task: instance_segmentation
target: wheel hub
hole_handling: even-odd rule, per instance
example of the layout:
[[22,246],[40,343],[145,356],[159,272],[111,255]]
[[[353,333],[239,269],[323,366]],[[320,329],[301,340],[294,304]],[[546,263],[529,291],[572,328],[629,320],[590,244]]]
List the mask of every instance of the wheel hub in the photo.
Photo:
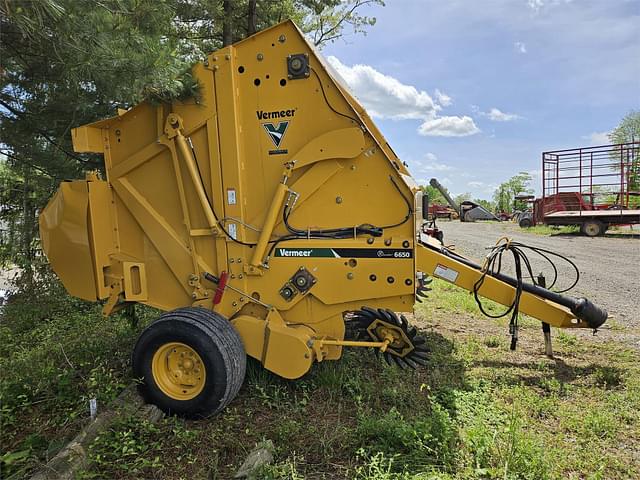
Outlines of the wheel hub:
[[178,342],[170,342],[159,347],[152,358],[152,374],[158,388],[166,395],[175,400],[189,400],[197,396],[204,388],[206,377],[206,372],[201,358],[197,352],[188,345]]
[[427,366],[428,352],[424,338],[420,337],[415,327],[410,326],[406,318],[402,315],[398,315],[387,309],[374,309],[364,306],[360,311],[354,312],[353,320],[356,332],[361,329],[371,340],[381,342],[388,341],[387,347],[383,349],[375,349],[376,354],[382,353],[384,359],[389,365],[393,362],[402,368],[407,367],[415,368],[419,365]]

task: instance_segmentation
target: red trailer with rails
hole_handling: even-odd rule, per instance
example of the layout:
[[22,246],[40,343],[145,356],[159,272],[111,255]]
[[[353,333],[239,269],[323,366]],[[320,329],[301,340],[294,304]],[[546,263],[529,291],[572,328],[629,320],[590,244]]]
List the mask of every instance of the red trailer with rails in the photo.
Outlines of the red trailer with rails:
[[543,152],[542,157],[542,196],[534,200],[531,212],[520,216],[519,223],[522,228],[540,224],[564,226],[569,225],[579,226],[583,234],[593,237],[604,234],[610,226],[640,224],[640,141],[621,144],[578,148]]

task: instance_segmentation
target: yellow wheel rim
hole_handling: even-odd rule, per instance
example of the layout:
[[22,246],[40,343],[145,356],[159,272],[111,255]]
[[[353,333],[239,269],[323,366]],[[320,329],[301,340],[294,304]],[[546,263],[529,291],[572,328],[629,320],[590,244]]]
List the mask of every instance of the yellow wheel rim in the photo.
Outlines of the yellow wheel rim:
[[157,386],[164,394],[173,399],[183,401],[192,399],[202,392],[206,379],[206,370],[201,358],[195,350],[186,344],[175,342],[170,342],[159,347],[152,358],[152,375]]

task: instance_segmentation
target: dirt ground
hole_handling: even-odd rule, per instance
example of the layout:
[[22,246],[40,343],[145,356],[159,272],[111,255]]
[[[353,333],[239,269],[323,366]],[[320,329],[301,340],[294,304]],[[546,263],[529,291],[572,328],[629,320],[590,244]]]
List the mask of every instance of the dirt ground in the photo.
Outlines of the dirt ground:
[[[598,334],[603,340],[615,338],[640,349],[640,240],[637,236],[627,236],[608,234],[604,237],[590,238],[576,234],[541,235],[528,233],[512,222],[494,223],[467,223],[456,221],[441,221],[438,225],[444,232],[446,245],[454,245],[458,252],[473,259],[482,259],[500,237],[507,236],[519,242],[556,252],[569,258],[576,264],[580,272],[579,284],[567,294],[577,297],[585,297],[606,308],[609,313],[609,318]],[[571,267],[560,260],[557,262],[560,278],[556,287],[563,288],[570,285],[575,277]],[[534,273],[543,272],[549,282],[553,272],[543,259],[533,254],[529,257],[534,268]]]

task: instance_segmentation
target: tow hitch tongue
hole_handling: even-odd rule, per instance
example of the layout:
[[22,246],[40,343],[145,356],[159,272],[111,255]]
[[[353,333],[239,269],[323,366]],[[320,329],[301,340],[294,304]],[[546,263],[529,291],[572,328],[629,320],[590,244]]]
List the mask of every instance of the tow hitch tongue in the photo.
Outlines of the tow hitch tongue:
[[[487,255],[482,266],[426,236],[421,236],[416,253],[416,268],[424,274],[417,276],[417,286],[423,286],[421,279],[429,274],[472,292],[480,310],[487,316],[496,317],[484,308],[481,298],[489,299],[507,307],[497,317],[510,315],[509,330],[511,337],[511,349],[515,349],[518,340],[519,318],[521,312],[541,321],[545,340],[545,351],[548,356],[552,356],[551,339],[551,327],[562,328],[589,328],[595,331],[605,323],[608,315],[606,310],[585,298],[575,298],[564,293],[574,287],[579,279],[579,270],[575,263],[562,255],[537,247],[523,244],[504,237],[500,239]],[[575,281],[562,291],[552,291],[558,278],[557,274],[558,268],[549,257],[562,260],[571,265],[575,272]],[[539,255],[552,265],[554,274],[548,287],[542,273],[536,277],[525,252]],[[511,276],[500,272],[501,267],[506,264],[505,254],[514,259],[515,275]],[[417,288],[416,301],[420,300]]]

